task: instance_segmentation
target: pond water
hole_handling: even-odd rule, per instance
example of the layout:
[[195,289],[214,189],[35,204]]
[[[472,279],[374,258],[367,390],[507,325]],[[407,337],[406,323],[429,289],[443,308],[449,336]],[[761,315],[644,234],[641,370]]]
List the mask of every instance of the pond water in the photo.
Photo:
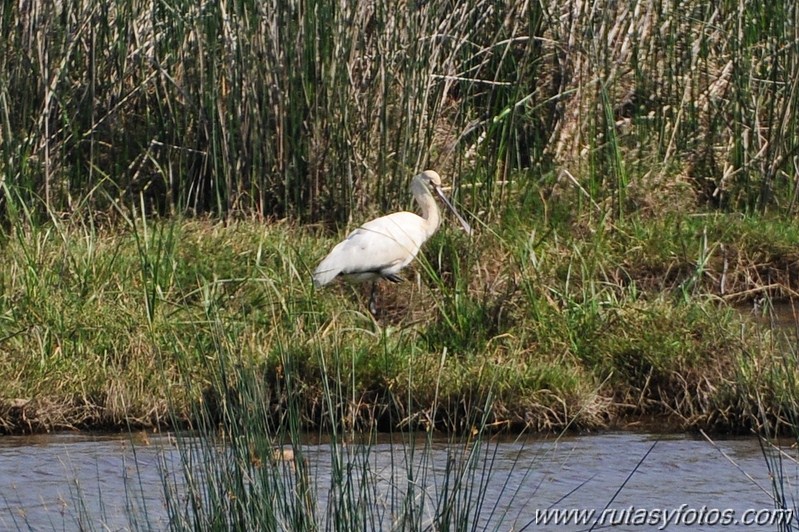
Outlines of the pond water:
[[[619,432],[591,435],[495,440],[483,449],[491,461],[490,476],[480,477],[485,498],[476,529],[507,530],[588,530],[594,522],[597,530],[654,530],[668,523],[665,529],[719,530],[723,523],[759,522],[749,530],[779,530],[770,520],[777,519],[767,462],[759,442],[755,438],[717,440],[712,443],[699,437]],[[94,530],[167,529],[169,524],[164,498],[162,471],[179,471],[180,456],[172,436],[118,437],[70,434],[45,436],[0,438],[0,530]],[[302,450],[318,489],[318,508],[324,508],[331,470],[331,444],[309,440]],[[405,473],[399,456],[406,456],[401,445],[378,441],[368,454],[372,470],[387,478]],[[434,441],[431,445],[417,444],[414,460],[425,459],[431,464],[430,483],[436,485],[436,471],[458,447],[445,441]],[[794,506],[792,497],[799,493],[797,464],[787,457],[782,462],[788,508]],[[566,517],[540,512],[547,509],[595,511],[594,521],[556,525],[553,519]],[[796,457],[796,450],[787,450],[788,455]],[[797,519],[793,518],[790,526],[797,527]]]

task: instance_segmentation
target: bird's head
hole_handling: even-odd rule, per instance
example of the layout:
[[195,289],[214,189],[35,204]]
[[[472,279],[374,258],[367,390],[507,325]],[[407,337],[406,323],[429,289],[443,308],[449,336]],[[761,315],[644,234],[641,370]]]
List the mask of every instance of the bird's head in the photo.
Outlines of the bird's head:
[[434,193],[449,209],[457,218],[466,232],[471,235],[472,233],[472,228],[458,212],[446,196],[441,188],[442,182],[440,175],[436,172],[432,170],[425,170],[416,176],[412,183],[412,191],[414,190],[414,186],[413,182],[421,182],[425,188]]
[[436,172],[432,170],[425,170],[417,176],[431,189],[434,190],[440,188],[442,184],[441,176]]

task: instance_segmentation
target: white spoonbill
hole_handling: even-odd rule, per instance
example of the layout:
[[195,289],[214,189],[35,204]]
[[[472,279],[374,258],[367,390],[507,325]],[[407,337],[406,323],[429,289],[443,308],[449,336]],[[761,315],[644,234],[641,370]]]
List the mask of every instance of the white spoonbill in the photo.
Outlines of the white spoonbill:
[[324,286],[340,275],[353,282],[373,281],[369,306],[372,313],[376,313],[374,302],[376,281],[381,278],[397,283],[403,279],[397,274],[415,258],[424,242],[437,231],[441,218],[433,191],[455,215],[467,233],[471,234],[471,227],[445,196],[441,188],[441,179],[437,171],[427,170],[415,176],[411,182],[410,190],[421,211],[421,216],[410,212],[398,212],[369,221],[350,233],[346,239],[336,245],[317,267],[312,275],[315,287]]

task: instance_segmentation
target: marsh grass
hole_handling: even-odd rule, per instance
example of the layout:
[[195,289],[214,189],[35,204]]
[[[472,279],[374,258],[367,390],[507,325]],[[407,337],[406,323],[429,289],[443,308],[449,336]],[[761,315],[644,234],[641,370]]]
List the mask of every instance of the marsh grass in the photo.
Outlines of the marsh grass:
[[[358,213],[391,209],[405,202],[405,183],[414,170],[431,166],[453,179],[457,197],[463,192],[473,210],[491,222],[521,193],[534,192],[541,176],[563,168],[590,195],[589,210],[609,199],[617,217],[670,190],[684,205],[699,203],[731,209],[794,212],[797,194],[795,181],[797,77],[797,7],[791,2],[754,5],[657,2],[646,0],[596,5],[584,2],[490,3],[480,0],[458,3],[427,2],[408,9],[388,2],[356,6],[335,1],[208,4],[115,1],[98,6],[85,0],[3,5],[0,95],[3,217],[13,216],[8,200],[34,206],[37,213],[75,211],[85,201],[99,212],[142,199],[150,212],[231,215],[254,213],[264,217],[348,224]],[[574,182],[560,179],[548,184],[555,194]]]
[[[412,432],[391,432],[392,460],[388,469],[374,461],[371,454],[377,440],[376,425],[364,428],[353,422],[355,402],[346,375],[352,371],[347,355],[316,351],[321,416],[318,436],[306,432],[307,372],[298,366],[295,353],[279,342],[281,408],[275,411],[273,380],[236,349],[237,335],[218,319],[217,309],[209,307],[207,318],[213,329],[217,358],[208,361],[212,384],[218,395],[209,395],[192,407],[192,433],[178,433],[176,443],[181,459],[181,468],[164,475],[170,527],[177,530],[257,529],[278,530],[426,529],[463,530],[478,522],[484,491],[478,488],[490,479],[490,466],[483,448],[491,397],[486,397],[480,414],[471,413],[472,432],[466,437],[453,436],[445,464],[431,462],[433,431],[427,431],[421,440]],[[317,438],[328,442],[327,463],[312,462],[304,453],[308,442]],[[410,383],[421,377],[410,370],[406,377]]]
[[[727,295],[777,293],[779,263],[793,259],[795,231],[777,219],[719,215],[699,217],[609,220],[602,231],[586,231],[582,220],[566,216],[491,227],[469,240],[448,225],[426,246],[424,256],[408,270],[408,283],[382,287],[381,303],[392,311],[374,320],[351,287],[339,284],[315,292],[308,271],[333,240],[298,225],[152,218],[140,207],[125,214],[123,225],[97,228],[83,223],[84,217],[39,223],[23,217],[5,239],[2,362],[5,373],[3,419],[7,431],[93,427],[176,427],[180,467],[163,473],[170,525],[178,529],[469,528],[488,510],[481,487],[491,478],[492,447],[487,437],[497,431],[556,430],[610,427],[653,416],[678,427],[736,431],[786,429],[795,410],[795,364],[780,345],[712,296],[726,261]],[[321,486],[303,456],[310,431],[330,442],[330,485]],[[380,432],[403,445],[388,482],[371,459]],[[742,267],[756,272],[765,259],[774,272],[770,285],[744,285]],[[432,438],[438,431],[450,434],[450,453],[443,462],[434,458]],[[148,521],[131,494],[130,510],[142,524]],[[740,250],[739,264],[730,260],[732,249]]]
[[[553,430],[610,426],[638,416],[665,416],[679,426],[739,430],[751,426],[749,393],[761,389],[776,417],[794,391],[790,379],[775,387],[780,375],[764,372],[779,350],[719,300],[734,302],[791,292],[796,232],[780,221],[734,215],[608,220],[598,232],[584,231],[581,220],[555,215],[559,206],[544,206],[554,217],[491,227],[472,239],[447,226],[430,242],[403,284],[380,287],[380,317],[372,319],[355,289],[342,283],[318,292],[308,283],[308,271],[333,240],[289,223],[264,225],[248,220],[229,222],[151,218],[141,204],[125,213],[120,224],[98,228],[88,215],[39,223],[24,217],[4,237],[2,332],[2,421],[5,431],[36,431],[86,427],[193,426],[205,416],[217,424],[227,403],[265,402],[271,425],[278,428],[287,409],[295,410],[300,429],[349,430],[423,429],[469,434],[472,428]],[[264,388],[238,396],[236,374],[261,375]]]
[[[738,381],[740,386],[746,389],[747,408],[755,422],[752,430],[757,432],[765,464],[769,472],[771,493],[774,503],[774,508],[793,511],[792,519],[778,523],[778,530],[786,531],[795,530],[799,525],[797,493],[792,481],[798,463],[794,445],[799,435],[797,431],[797,413],[799,406],[795,389],[797,382],[797,322],[795,310],[791,307],[792,324],[786,323],[785,316],[777,317],[772,299],[764,297],[761,307],[761,320],[765,321],[770,332],[767,340],[780,347],[768,364],[761,365],[750,357],[739,366],[741,377]],[[763,390],[751,384],[756,380],[763,375],[772,384]],[[781,314],[789,314],[783,308]]]
[[[796,367],[782,345],[726,305],[797,296],[796,128],[799,8],[795,3],[615,2],[425,2],[421,4],[271,1],[261,2],[64,1],[3,3],[0,7],[0,246],[0,374],[0,430],[11,432],[87,428],[168,427],[197,430],[201,437],[178,440],[184,467],[166,487],[171,522],[176,529],[320,528],[319,513],[327,515],[325,527],[349,530],[390,523],[397,528],[469,528],[484,508],[479,487],[491,457],[483,436],[493,431],[603,428],[653,416],[682,428],[779,431],[795,425]],[[351,286],[314,291],[307,273],[337,237],[307,221],[347,227],[408,204],[407,180],[417,169],[439,169],[480,231],[472,240],[446,227],[430,241],[403,285],[380,288],[380,316],[373,320]],[[435,501],[422,489],[437,467],[409,438],[400,481],[381,485],[369,463],[376,432],[447,431],[465,450],[447,459]],[[331,448],[331,497],[322,509],[302,454],[306,430],[325,431]],[[293,463],[273,453],[289,447],[296,454]]]

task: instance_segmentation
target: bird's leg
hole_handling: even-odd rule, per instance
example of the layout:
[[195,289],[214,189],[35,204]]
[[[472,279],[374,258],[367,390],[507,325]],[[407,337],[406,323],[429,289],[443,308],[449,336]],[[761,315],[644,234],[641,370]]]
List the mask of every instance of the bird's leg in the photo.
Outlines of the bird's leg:
[[376,281],[373,281],[370,293],[369,306],[370,311],[373,316],[377,316],[377,311],[375,302],[376,298]]

